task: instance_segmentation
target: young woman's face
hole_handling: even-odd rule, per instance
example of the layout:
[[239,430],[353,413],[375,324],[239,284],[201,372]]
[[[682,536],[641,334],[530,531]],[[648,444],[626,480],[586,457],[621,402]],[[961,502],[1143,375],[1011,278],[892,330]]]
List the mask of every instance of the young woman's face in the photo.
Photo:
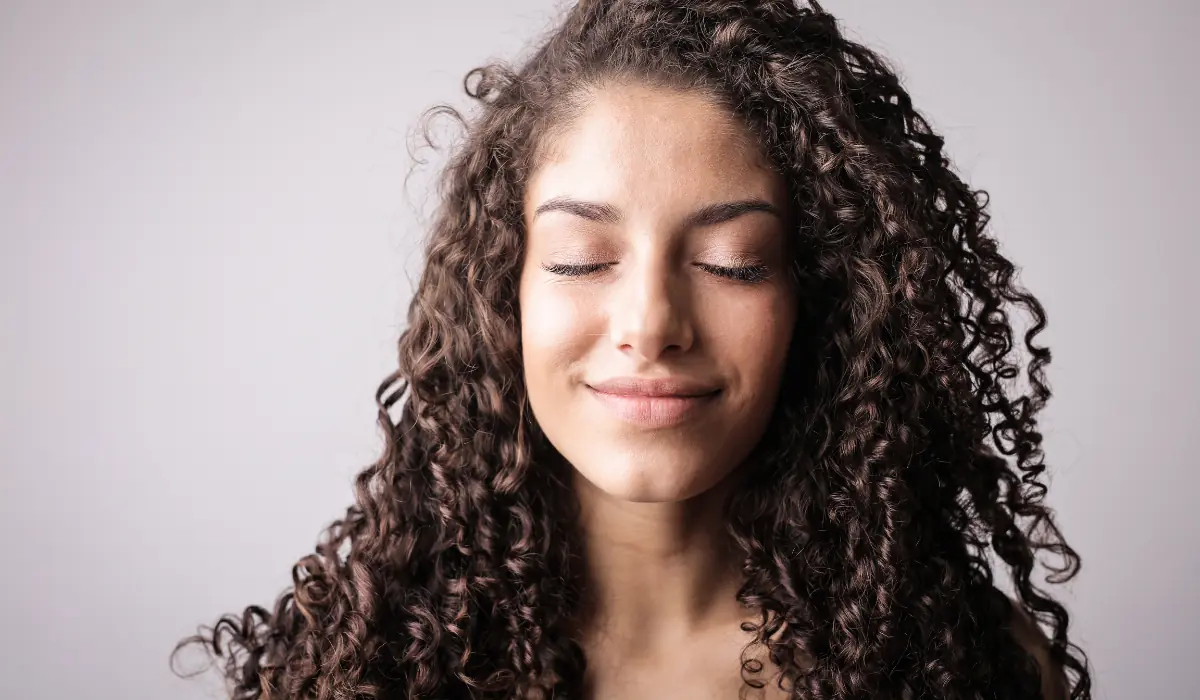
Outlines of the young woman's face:
[[[699,96],[625,84],[599,93],[571,130],[555,142],[552,157],[534,173],[525,195],[526,250],[519,290],[525,380],[533,413],[552,445],[592,484],[614,497],[641,502],[679,501],[707,491],[738,467],[762,436],[775,404],[796,316],[796,301],[786,273],[787,193],[782,177],[768,168],[743,126]],[[624,398],[597,391],[604,382],[620,378],[681,380],[692,387],[658,389],[691,394],[716,391],[700,398]]]

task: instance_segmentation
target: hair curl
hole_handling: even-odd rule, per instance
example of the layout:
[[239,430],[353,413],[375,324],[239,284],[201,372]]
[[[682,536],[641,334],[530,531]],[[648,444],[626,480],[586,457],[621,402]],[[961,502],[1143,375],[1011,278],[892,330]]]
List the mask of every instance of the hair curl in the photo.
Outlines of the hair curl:
[[[1012,635],[1013,601],[1051,631],[1049,656],[1073,678],[1072,699],[1091,698],[1087,657],[1067,636],[1068,612],[1030,580],[1040,551],[1062,557],[1049,582],[1074,578],[1080,563],[1044,504],[1043,455],[1035,416],[1051,394],[1043,372],[1051,353],[1032,341],[1047,326],[1042,304],[1014,281],[1014,267],[987,234],[987,192],[971,189],[953,172],[942,145],[882,57],[847,38],[816,1],[797,8],[791,0],[595,0],[574,6],[517,71],[499,62],[469,71],[463,84],[481,112],[469,121],[444,104],[425,116],[450,115],[466,126],[466,138],[445,166],[423,271],[399,343],[399,367],[375,392],[387,444],[380,459],[356,476],[356,501],[293,569],[293,583],[270,610],[253,605],[180,642],[227,659],[225,674],[235,700],[582,697],[585,657],[571,630],[582,592],[579,534],[564,460],[548,445],[529,408],[522,372],[516,287],[523,255],[522,187],[549,143],[604,84],[622,79],[702,92],[742,118],[787,179],[796,218],[790,268],[803,305],[772,424],[747,468],[755,471],[727,505],[729,531],[744,555],[740,601],[762,612],[759,623],[745,627],[769,652],[795,698],[1039,698],[1039,668]],[[1024,335],[1029,391],[1020,393],[1010,309],[1029,311],[1034,322]],[[995,587],[988,549],[1007,565],[1017,596],[1012,600]],[[388,409],[407,397],[395,425]],[[743,659],[744,675],[762,668]]]

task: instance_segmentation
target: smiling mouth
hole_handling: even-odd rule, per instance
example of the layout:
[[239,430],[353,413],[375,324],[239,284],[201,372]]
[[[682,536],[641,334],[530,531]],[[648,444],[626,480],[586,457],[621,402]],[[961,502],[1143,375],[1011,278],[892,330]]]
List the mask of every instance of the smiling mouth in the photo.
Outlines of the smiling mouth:
[[702,413],[703,409],[711,405],[721,390],[698,396],[651,396],[627,394],[613,394],[601,392],[589,387],[589,390],[596,399],[619,419],[629,423],[648,428],[662,428],[680,424],[693,419]]

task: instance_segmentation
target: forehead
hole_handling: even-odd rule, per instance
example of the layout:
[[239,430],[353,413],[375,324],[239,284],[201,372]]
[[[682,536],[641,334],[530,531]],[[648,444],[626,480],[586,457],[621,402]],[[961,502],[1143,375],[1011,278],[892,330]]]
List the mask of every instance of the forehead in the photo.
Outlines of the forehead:
[[593,93],[574,121],[546,146],[546,156],[529,181],[525,197],[526,219],[541,201],[564,194],[622,202],[635,209],[640,205],[660,207],[684,199],[689,206],[699,200],[753,196],[782,203],[781,177],[771,169],[749,129],[735,115],[700,94],[650,86],[626,84],[606,87]]

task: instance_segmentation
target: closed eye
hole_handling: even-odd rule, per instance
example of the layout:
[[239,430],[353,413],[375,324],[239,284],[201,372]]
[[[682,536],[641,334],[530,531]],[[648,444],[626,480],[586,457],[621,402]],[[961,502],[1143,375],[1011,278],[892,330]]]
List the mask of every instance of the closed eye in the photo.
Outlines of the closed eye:
[[[757,283],[769,278],[769,267],[763,264],[755,264],[730,267],[696,263],[696,266],[714,275],[741,282],[752,283]],[[591,274],[611,265],[613,263],[592,263],[594,264],[574,265],[562,264],[542,265],[543,269],[553,274],[576,277]]]
[[743,282],[754,283],[760,282],[769,277],[769,269],[766,265],[758,264],[730,267],[707,265],[698,263],[697,266],[706,271],[716,275]]
[[594,264],[577,265],[557,264],[547,265],[543,264],[542,268],[551,273],[566,276],[581,276],[593,273],[609,265],[611,263],[598,263]]

